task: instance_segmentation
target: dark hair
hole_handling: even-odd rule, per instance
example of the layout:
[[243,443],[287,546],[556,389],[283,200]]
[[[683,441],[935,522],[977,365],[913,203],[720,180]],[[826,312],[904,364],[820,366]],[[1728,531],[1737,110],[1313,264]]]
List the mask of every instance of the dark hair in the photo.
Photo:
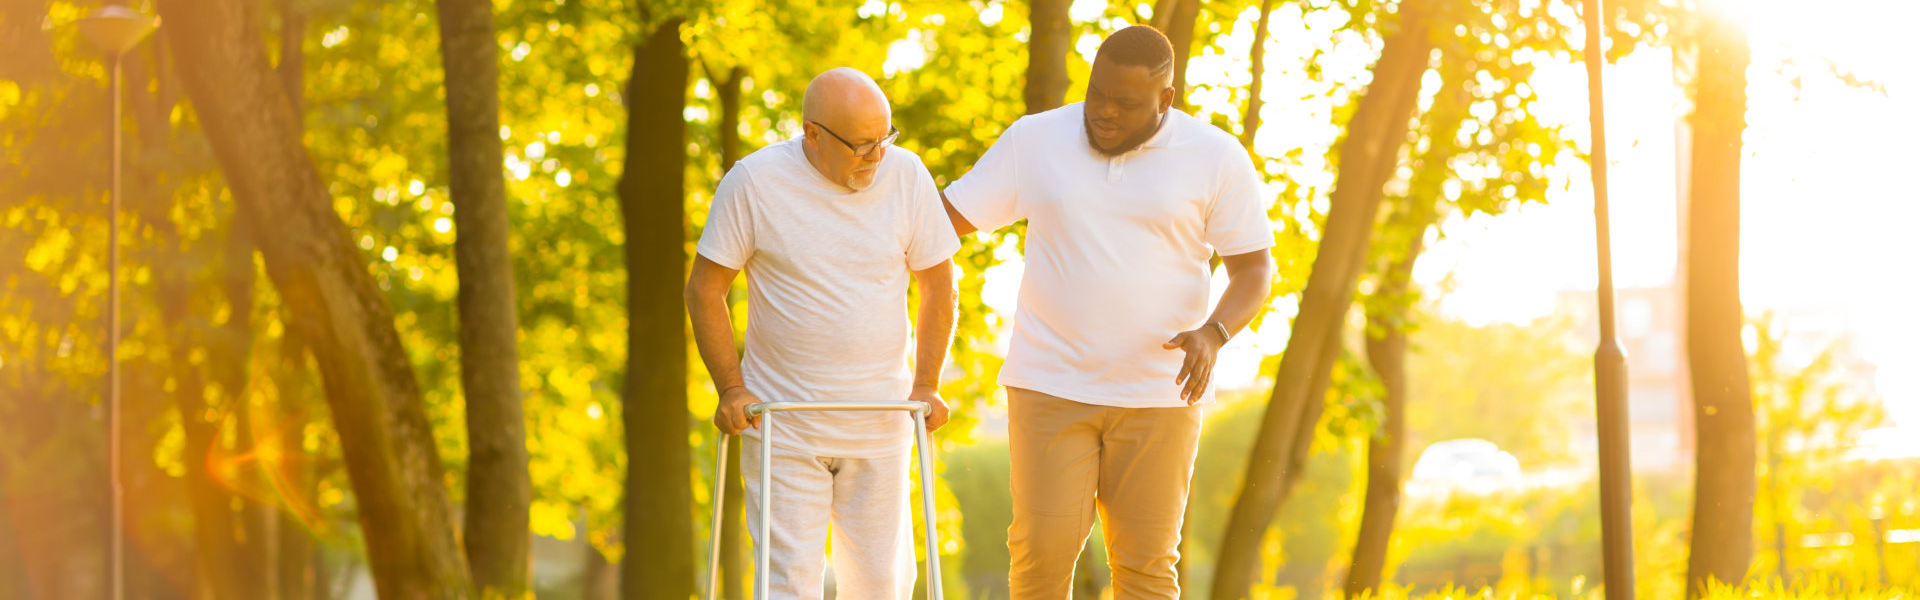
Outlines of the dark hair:
[[1152,27],[1144,25],[1134,25],[1119,30],[1107,37],[1100,46],[1095,58],[1096,62],[1105,59],[1114,61],[1121,65],[1146,67],[1152,77],[1164,77],[1172,73],[1174,56],[1171,43],[1166,36]]

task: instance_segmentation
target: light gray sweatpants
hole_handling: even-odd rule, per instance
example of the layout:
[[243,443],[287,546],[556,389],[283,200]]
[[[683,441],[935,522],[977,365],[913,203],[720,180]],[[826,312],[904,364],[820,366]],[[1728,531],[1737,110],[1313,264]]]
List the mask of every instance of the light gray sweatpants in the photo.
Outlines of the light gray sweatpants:
[[[818,457],[774,446],[772,453],[772,546],[768,600],[817,600],[822,598],[826,547],[831,522],[832,558],[838,600],[907,600],[912,594],[915,572],[909,503],[909,452],[886,458],[865,459]],[[767,540],[760,528],[761,449],[755,437],[742,446],[742,468],[746,497],[745,519],[755,546],[752,555],[757,564],[760,545]]]

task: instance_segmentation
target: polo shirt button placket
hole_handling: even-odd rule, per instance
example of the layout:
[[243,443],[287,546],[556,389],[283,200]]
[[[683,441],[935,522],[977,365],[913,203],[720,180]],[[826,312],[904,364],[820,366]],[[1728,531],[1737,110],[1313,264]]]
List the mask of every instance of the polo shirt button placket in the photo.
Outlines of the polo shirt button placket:
[[1109,183],[1118,183],[1124,174],[1124,156],[1116,156],[1109,159],[1109,167],[1107,175],[1107,179]]

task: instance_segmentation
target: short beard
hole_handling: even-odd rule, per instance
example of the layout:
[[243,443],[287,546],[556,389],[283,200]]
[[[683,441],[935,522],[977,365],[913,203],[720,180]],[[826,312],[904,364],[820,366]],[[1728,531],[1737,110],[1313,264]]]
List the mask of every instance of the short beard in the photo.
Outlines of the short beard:
[[1164,125],[1171,110],[1163,111],[1155,127],[1124,141],[1118,149],[1110,150],[1102,148],[1094,141],[1094,135],[1088,118],[1083,115],[1083,126],[1090,146],[1102,155],[1109,157],[1121,155],[1136,149],[1157,134]]

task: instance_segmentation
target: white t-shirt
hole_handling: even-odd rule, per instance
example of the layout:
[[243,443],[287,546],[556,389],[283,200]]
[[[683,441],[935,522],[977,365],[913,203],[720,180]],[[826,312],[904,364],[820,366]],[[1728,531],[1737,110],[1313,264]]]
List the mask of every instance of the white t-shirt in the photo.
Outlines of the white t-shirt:
[[[951,257],[960,248],[929,173],[916,154],[897,146],[886,150],[870,187],[856,193],[826,179],[806,159],[801,138],[770,145],[738,161],[720,182],[696,252],[717,264],[744,271],[748,282],[748,315],[742,371],[745,387],[764,402],[819,401],[903,401],[911,391],[911,333],[906,302],[911,272],[930,268]],[[878,458],[905,452],[912,445],[911,418],[902,412],[786,412],[775,416],[774,443],[784,448],[823,457]]]
[[[1178,333],[1201,327],[1209,314],[1209,260],[1213,252],[1228,256],[1269,249],[1275,242],[1259,180],[1247,152],[1230,135],[1179,110],[1171,111],[1160,130],[1142,147],[1110,158],[1091,148],[1084,129],[1082,104],[1077,103],[1020,119],[1004,132],[971,171],[945,189],[946,197],[970,223],[985,232],[1028,218],[1025,265],[1009,352],[999,378],[1000,385],[1028,389],[1083,403],[1119,407],[1184,407],[1176,379],[1186,352],[1161,346]],[[1202,401],[1213,400],[1210,387]]]

